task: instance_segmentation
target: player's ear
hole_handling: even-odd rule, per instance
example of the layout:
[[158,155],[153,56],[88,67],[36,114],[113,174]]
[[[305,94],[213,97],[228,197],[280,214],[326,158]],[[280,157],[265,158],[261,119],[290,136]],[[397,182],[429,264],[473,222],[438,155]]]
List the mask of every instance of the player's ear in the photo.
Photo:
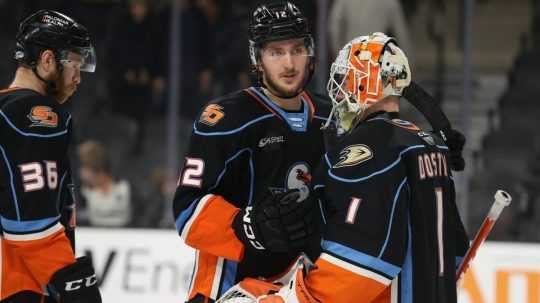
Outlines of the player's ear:
[[54,52],[51,50],[45,50],[41,52],[38,63],[46,74],[48,74],[54,70],[56,62]]

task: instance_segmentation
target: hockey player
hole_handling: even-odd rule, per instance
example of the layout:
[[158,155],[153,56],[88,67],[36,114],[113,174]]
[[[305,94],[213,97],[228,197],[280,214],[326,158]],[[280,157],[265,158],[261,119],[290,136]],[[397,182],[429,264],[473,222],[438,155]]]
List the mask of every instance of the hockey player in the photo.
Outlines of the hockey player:
[[274,3],[260,5],[253,13],[249,29],[250,54],[252,65],[260,80],[260,84],[222,97],[209,103],[194,124],[190,145],[179,180],[174,200],[174,214],[178,232],[185,243],[196,249],[196,260],[189,291],[188,302],[212,302],[244,277],[271,277],[284,271],[313,238],[318,249],[319,245],[313,225],[316,209],[307,189],[313,168],[324,153],[323,138],[321,128],[329,111],[304,89],[314,70],[314,44],[306,19],[298,8],[288,0]]
[[332,66],[328,88],[339,130],[345,136],[325,155],[314,179],[314,186],[322,190],[326,208],[326,224],[322,244],[322,252],[313,269],[303,278],[303,271],[298,271],[293,280],[275,294],[259,297],[258,302],[306,302],[359,303],[375,302],[456,303],[456,270],[468,247],[468,240],[455,203],[455,189],[450,165],[448,148],[440,137],[420,129],[412,123],[399,119],[399,98],[412,79],[406,56],[393,40],[380,32],[354,39],[342,49]]
[[74,202],[71,194],[72,186],[67,148],[70,140],[72,123],[71,116],[62,106],[76,90],[81,81],[80,71],[93,72],[95,68],[95,53],[89,33],[83,26],[67,16],[56,11],[42,10],[31,15],[21,23],[16,37],[17,45],[14,57],[19,63],[14,79],[10,87],[0,92],[0,221],[3,231],[0,237],[1,257],[0,302],[29,303],[42,302],[44,292],[48,292],[50,297],[63,303],[76,302],[101,302],[95,274],[90,260],[84,257],[76,259],[74,255]]

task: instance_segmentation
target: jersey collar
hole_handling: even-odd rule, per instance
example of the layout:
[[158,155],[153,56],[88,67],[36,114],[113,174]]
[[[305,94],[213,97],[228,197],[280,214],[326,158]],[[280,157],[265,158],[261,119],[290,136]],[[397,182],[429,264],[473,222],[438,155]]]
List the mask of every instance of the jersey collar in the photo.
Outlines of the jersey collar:
[[303,103],[303,110],[300,112],[287,112],[277,105],[266,96],[260,87],[251,87],[246,90],[252,96],[264,106],[271,112],[287,123],[291,129],[296,132],[306,132],[308,123],[311,118],[310,111],[313,116],[313,105],[306,94],[302,93],[300,97]]

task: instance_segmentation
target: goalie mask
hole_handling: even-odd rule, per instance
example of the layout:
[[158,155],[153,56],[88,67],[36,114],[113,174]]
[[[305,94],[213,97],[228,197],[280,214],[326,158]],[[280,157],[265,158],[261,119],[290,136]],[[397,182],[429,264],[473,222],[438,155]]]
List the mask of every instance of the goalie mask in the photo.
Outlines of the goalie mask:
[[411,73],[407,58],[394,39],[382,33],[375,33],[368,36],[361,36],[350,41],[339,53],[330,70],[330,77],[327,87],[328,94],[334,104],[330,116],[334,116],[336,121],[338,134],[342,134],[348,132],[371,105],[389,96],[401,96],[403,89],[409,85],[411,80]]

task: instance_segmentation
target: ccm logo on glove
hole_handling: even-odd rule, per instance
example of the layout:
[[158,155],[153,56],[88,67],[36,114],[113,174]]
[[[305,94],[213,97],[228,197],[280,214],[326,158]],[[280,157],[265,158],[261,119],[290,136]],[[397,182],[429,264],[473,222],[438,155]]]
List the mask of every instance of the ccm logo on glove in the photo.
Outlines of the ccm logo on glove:
[[84,286],[86,287],[90,287],[96,284],[97,283],[97,279],[96,274],[87,277],[83,279],[80,279],[66,282],[66,285],[65,290],[68,291],[72,291],[80,289],[82,286],[84,280]]
[[243,225],[246,236],[249,240],[250,244],[256,249],[260,250],[264,250],[265,248],[260,242],[256,240],[255,234],[253,228],[251,224],[251,220],[250,216],[252,209],[251,205],[245,208],[245,213],[243,217]]

